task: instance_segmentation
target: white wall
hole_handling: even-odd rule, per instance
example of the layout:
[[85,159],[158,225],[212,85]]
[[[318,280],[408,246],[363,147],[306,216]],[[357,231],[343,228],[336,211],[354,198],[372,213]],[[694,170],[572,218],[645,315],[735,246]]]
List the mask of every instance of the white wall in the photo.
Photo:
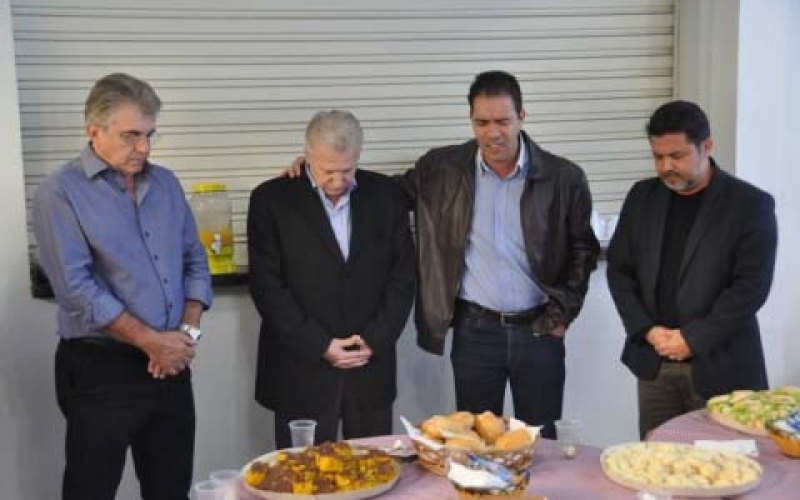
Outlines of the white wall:
[[[0,0],[0,207],[3,213],[3,236],[0,240],[0,322],[0,497],[33,499],[58,498],[62,464],[63,423],[55,405],[52,362],[55,308],[52,303],[30,299],[27,269],[27,247],[16,91],[8,0]],[[777,278],[771,298],[762,316],[773,382],[800,382],[796,359],[800,314],[790,301],[799,292],[790,273],[791,256],[800,254],[797,241],[799,176],[793,169],[800,165],[798,134],[790,135],[788,117],[800,115],[798,96],[788,90],[800,88],[797,62],[800,58],[800,15],[797,2],[781,0],[762,8],[759,0],[744,0],[742,17],[743,65],[739,76],[745,83],[739,106],[751,129],[739,118],[741,147],[737,150],[737,166],[742,175],[777,194],[782,235]],[[257,316],[242,288],[218,293],[215,306],[203,325],[207,333],[194,367],[198,418],[196,477],[202,477],[215,468],[239,466],[249,458],[271,448],[271,415],[252,401]],[[568,335],[568,374],[565,413],[587,420],[587,440],[600,446],[637,437],[634,380],[617,362],[623,334],[606,286],[603,268],[594,273],[585,310]],[[407,331],[401,342],[399,411],[414,419],[453,408],[449,362],[423,353],[415,347],[413,332]],[[128,471],[118,498],[135,498],[135,484]],[[766,119],[758,115],[760,106],[766,106]],[[767,28],[760,29],[747,21],[756,20]],[[712,74],[719,68],[704,68]]]
[[738,74],[738,125],[736,146],[737,174],[775,195],[779,230],[779,245],[775,279],[769,301],[759,315],[762,327],[762,335],[769,354],[768,364],[771,384],[793,383],[800,386],[800,364],[796,361],[800,349],[800,316],[797,312],[797,299],[800,289],[797,278],[797,257],[800,253],[800,231],[797,215],[800,211],[800,176],[797,171],[800,164],[800,126],[797,121],[800,111],[800,3],[795,0],[741,0],[739,31],[740,44]]

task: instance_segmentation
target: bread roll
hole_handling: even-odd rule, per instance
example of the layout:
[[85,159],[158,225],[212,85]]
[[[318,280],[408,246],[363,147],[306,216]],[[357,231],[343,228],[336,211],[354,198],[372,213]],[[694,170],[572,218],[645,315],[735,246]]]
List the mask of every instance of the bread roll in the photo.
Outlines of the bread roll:
[[530,445],[534,441],[529,432],[526,428],[522,428],[507,432],[498,438],[497,439],[494,444],[495,448],[501,450],[508,451],[521,449]]
[[478,435],[474,433],[469,433],[455,436],[445,440],[445,446],[449,448],[479,452],[484,451],[485,447],[484,443]]
[[496,439],[506,432],[506,426],[504,421],[500,418],[496,416],[490,411],[486,411],[475,418],[475,430],[486,443],[491,445],[495,443]]
[[466,429],[470,429],[474,427],[475,418],[473,414],[469,412],[463,411],[459,411],[450,414],[446,417],[452,421],[458,422],[463,425]]
[[452,420],[447,417],[439,415],[435,415],[422,423],[420,427],[423,433],[430,438],[440,440],[445,439],[445,434],[451,435],[467,433],[469,429],[459,422]]

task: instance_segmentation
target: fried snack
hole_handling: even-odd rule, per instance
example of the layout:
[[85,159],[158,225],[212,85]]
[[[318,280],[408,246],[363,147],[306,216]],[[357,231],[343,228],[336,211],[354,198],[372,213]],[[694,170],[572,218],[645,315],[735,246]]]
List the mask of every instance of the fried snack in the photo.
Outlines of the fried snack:
[[497,439],[506,432],[506,425],[502,418],[499,418],[490,411],[486,411],[475,418],[475,430],[488,445],[493,445]]
[[299,452],[278,452],[272,462],[255,461],[244,474],[244,481],[251,487],[272,492],[312,495],[358,490],[373,487],[390,481],[397,476],[397,467],[392,457],[380,450],[355,449],[346,443],[325,443],[319,446],[308,448]]
[[467,430],[473,428],[475,420],[475,417],[472,413],[464,411],[458,411],[447,415],[447,418],[452,421],[457,422],[464,426]]
[[506,432],[495,441],[494,445],[496,449],[509,451],[521,449],[533,443],[533,439],[529,431],[524,428],[522,428]]
[[469,428],[459,421],[453,420],[445,416],[435,415],[422,423],[420,427],[423,433],[429,438],[443,441],[447,435],[460,435],[468,432]]

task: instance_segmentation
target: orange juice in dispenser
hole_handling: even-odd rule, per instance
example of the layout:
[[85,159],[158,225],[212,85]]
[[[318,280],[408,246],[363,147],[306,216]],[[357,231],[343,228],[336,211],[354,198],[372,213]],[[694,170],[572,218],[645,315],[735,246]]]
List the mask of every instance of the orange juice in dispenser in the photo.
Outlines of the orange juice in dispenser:
[[200,241],[205,249],[211,274],[226,274],[235,273],[237,269],[234,259],[234,252],[233,231],[231,217],[231,203],[228,197],[225,184],[219,183],[200,183],[192,186],[192,192],[189,202],[196,220]]

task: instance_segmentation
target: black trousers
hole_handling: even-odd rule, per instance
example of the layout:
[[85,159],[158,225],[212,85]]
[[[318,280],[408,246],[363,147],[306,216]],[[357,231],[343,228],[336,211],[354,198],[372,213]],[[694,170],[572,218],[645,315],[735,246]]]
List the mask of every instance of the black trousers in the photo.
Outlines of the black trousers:
[[707,401],[695,392],[694,387],[691,362],[676,362],[663,360],[655,379],[651,380],[638,379],[638,396],[640,439],[645,440],[649,432],[673,418],[691,411],[704,408]]
[[542,426],[541,435],[547,438],[555,438],[554,422],[561,418],[565,373],[565,351],[563,338],[546,335],[535,336],[530,325],[502,325],[491,319],[466,317],[455,321],[453,345],[451,353],[455,384],[457,410],[479,413],[488,410],[502,416],[506,386],[510,381],[515,417],[529,424]]
[[187,500],[192,478],[195,425],[195,415],[190,373],[188,369],[178,375],[161,380],[153,379],[147,372],[148,359],[141,351],[129,346],[108,342],[95,343],[84,340],[62,340],[57,347],[55,362],[56,387],[59,406],[66,419],[66,466],[63,479],[63,500],[114,500],[124,467],[127,449],[131,449],[143,500]]
[[291,420],[300,419],[312,419],[317,422],[314,443],[319,444],[327,441],[334,442],[338,437],[339,422],[341,421],[343,439],[352,439],[391,434],[392,430],[392,405],[375,409],[365,409],[357,404],[356,398],[348,397],[346,380],[343,380],[340,388],[333,397],[330,406],[323,411],[310,413],[298,413],[282,411],[275,411],[274,429],[277,449],[287,448],[292,446],[288,424]]

